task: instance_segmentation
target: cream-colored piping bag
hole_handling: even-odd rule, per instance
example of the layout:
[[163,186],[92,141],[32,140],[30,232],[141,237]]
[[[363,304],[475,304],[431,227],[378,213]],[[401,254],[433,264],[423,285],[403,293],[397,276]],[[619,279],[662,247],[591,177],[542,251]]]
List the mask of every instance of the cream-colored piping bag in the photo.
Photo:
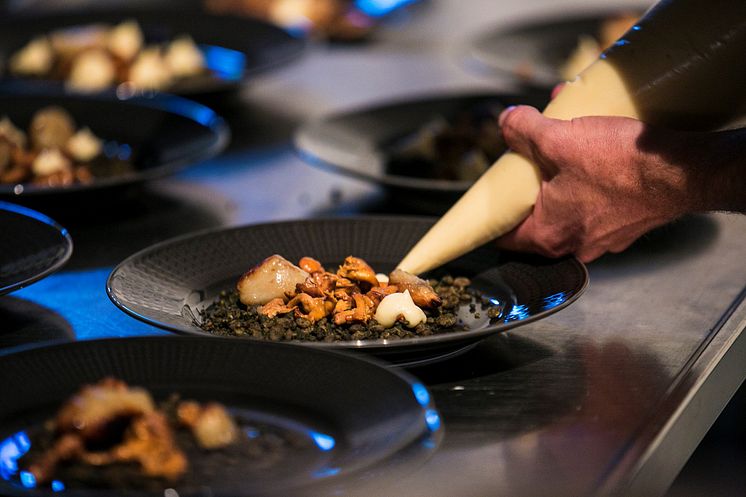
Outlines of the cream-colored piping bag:
[[[715,129],[732,126],[735,120],[746,114],[746,4],[743,0],[662,0],[646,13],[636,25],[572,82],[567,83],[543,113],[550,118],[565,119],[592,115],[625,116],[640,119],[648,123],[686,130]],[[413,274],[419,274],[446,263],[511,230],[530,214],[540,188],[541,174],[536,166],[516,153],[508,152],[501,157],[427,233],[402,260],[398,267]]]

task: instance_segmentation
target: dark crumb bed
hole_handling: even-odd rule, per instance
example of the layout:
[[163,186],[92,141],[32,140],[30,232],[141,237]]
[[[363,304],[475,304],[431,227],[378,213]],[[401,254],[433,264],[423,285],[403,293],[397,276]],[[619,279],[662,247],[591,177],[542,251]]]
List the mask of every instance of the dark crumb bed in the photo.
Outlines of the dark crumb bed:
[[458,312],[461,307],[466,307],[476,318],[480,312],[485,312],[491,318],[497,317],[500,312],[499,307],[487,306],[488,302],[475,290],[468,287],[470,282],[467,278],[444,276],[442,279],[429,281],[442,300],[443,306],[433,310],[424,309],[428,320],[412,329],[400,324],[386,329],[374,320],[364,323],[338,326],[326,318],[313,323],[306,319],[289,315],[270,318],[258,314],[258,306],[246,306],[240,302],[236,291],[222,292],[217,301],[201,312],[202,321],[201,328],[216,335],[227,336],[239,336],[276,341],[297,340],[319,342],[408,338],[427,336],[435,334],[468,330],[468,327],[458,319]]
[[[178,481],[149,477],[143,474],[137,463],[121,463],[98,467],[78,462],[63,464],[58,467],[54,479],[63,482],[67,488],[110,489],[155,492],[162,492],[164,488],[173,487],[182,490],[200,488],[215,482],[240,481],[245,478],[260,476],[264,472],[282,464],[291,457],[290,452],[314,450],[312,442],[299,433],[268,425],[246,423],[236,418],[241,431],[238,441],[227,447],[215,450],[204,450],[197,445],[190,431],[185,428],[174,429],[177,446],[185,453],[189,466],[188,470]],[[55,434],[48,425],[31,431],[31,449],[17,462],[20,468],[26,467],[52,445],[55,439]],[[169,400],[161,404],[168,414],[172,427],[176,424],[172,409],[173,401]]]

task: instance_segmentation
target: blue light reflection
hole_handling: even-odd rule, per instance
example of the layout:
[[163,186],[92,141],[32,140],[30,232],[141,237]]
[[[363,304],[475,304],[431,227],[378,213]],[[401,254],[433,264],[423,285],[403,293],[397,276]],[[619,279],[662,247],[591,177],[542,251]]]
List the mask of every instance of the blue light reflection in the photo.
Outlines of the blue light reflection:
[[335,438],[329,435],[316,432],[311,432],[310,434],[312,438],[318,447],[323,451],[329,451],[333,449],[336,444]]
[[555,294],[554,294],[544,298],[543,301],[544,304],[543,307],[544,310],[548,310],[558,306],[565,302],[569,296],[564,292],[560,292]]
[[358,9],[364,13],[372,17],[380,17],[408,4],[412,3],[416,0],[356,0],[355,4]]
[[427,449],[433,449],[437,447],[436,441],[431,438],[427,438],[429,439],[425,439],[422,443],[422,446]]
[[339,474],[341,470],[337,467],[334,467],[330,468],[323,468],[315,472],[314,475],[315,477],[320,478],[332,476]]
[[514,306],[511,310],[507,317],[506,316],[505,322],[509,322],[514,321],[527,319],[530,315],[530,312],[527,306],[522,304]]
[[441,420],[439,415],[437,411],[433,409],[429,409],[425,411],[425,421],[429,430],[433,432],[438,430],[441,425]]
[[206,66],[220,78],[233,81],[240,80],[243,76],[246,65],[246,57],[244,53],[223,47],[208,45],[199,45],[205,57]]
[[31,489],[36,487],[36,480],[35,476],[31,473],[27,471],[21,471],[20,476],[20,480],[22,485],[26,488]]
[[53,480],[51,483],[51,487],[54,492],[60,492],[65,490],[65,486],[61,481],[57,480]]
[[249,439],[254,439],[258,438],[260,434],[259,430],[252,428],[246,428],[244,431],[246,435]]
[[127,160],[131,157],[132,149],[130,145],[126,144],[122,144],[119,148],[117,155],[120,160]]
[[0,442],[0,477],[7,480],[16,475],[18,471],[18,466],[17,462],[23,455],[27,453],[31,445],[28,437],[26,433],[21,431],[5,439]]
[[[0,201],[0,209],[3,210],[16,213],[24,216],[29,217],[48,225],[56,226],[56,223],[49,217],[41,213],[31,209],[18,205],[6,202]],[[66,236],[68,230],[63,229],[62,236]]]
[[415,383],[412,387],[415,397],[421,406],[426,407],[430,402],[430,395],[428,391],[425,386],[419,383]]

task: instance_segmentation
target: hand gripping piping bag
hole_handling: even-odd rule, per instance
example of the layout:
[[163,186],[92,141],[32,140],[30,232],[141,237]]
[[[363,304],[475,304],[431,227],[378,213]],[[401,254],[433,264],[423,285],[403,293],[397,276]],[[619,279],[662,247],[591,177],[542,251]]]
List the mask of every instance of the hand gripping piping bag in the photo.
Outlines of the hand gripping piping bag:
[[[583,116],[624,116],[639,119],[647,123],[682,130],[711,130],[732,127],[746,114],[746,0],[660,0],[621,38],[573,81],[566,84],[543,112],[544,116],[566,120]],[[414,274],[422,273],[452,260],[485,243],[510,231],[530,214],[539,191],[541,176],[539,169],[524,157],[509,151],[500,158],[429,231],[412,249],[397,267]]]

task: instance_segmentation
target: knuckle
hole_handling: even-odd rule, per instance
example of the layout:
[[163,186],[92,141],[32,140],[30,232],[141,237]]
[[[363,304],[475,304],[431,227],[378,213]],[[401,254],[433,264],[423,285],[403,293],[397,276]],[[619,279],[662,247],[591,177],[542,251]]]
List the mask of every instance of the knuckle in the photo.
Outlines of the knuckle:
[[572,239],[568,237],[566,233],[559,230],[551,229],[547,229],[538,240],[538,246],[542,254],[551,258],[556,258],[564,256],[572,252],[573,244]]

